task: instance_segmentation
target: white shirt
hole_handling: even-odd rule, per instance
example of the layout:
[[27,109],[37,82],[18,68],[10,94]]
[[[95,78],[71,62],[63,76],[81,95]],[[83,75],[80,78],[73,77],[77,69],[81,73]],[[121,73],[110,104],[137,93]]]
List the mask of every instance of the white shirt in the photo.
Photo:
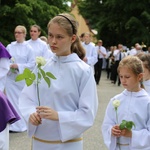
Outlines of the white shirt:
[[122,58],[126,57],[126,53],[124,52],[122,52],[118,49],[117,49],[113,51],[115,52],[113,54],[115,61],[119,61],[120,57],[119,59],[120,55],[121,52],[121,59],[124,59]]
[[32,70],[34,68],[35,64],[35,62],[33,50],[29,44],[25,41],[23,43],[19,43],[15,41],[16,42],[13,42],[6,47],[6,48],[12,57],[11,60],[14,59],[14,62],[10,61],[10,63],[17,63],[18,67],[19,73],[23,73],[24,69],[27,68],[31,69]]
[[[98,57],[98,58],[102,59],[100,58],[105,58],[104,54],[105,56],[107,53],[106,48],[102,46],[96,46],[97,53]],[[103,55],[98,51],[101,51],[104,55]]]
[[42,41],[39,37],[37,40],[33,40],[31,39],[27,41],[32,48],[34,52],[35,58],[38,56],[39,57],[40,56],[46,58],[44,59],[49,59],[52,55],[53,54],[52,51],[51,51],[46,43],[47,42]]
[[91,65],[89,66],[94,66],[97,61],[98,61],[97,58],[97,52],[94,45],[90,42],[91,43],[87,44],[83,43],[82,45],[85,49],[86,50],[87,64]]
[[132,55],[133,56],[137,54],[137,50],[134,48],[130,50],[129,55]]

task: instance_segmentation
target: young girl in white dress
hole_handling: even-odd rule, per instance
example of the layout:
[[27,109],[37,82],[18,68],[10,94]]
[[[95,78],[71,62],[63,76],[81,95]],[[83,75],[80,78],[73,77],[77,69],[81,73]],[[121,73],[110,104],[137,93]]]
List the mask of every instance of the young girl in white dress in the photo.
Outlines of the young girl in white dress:
[[[10,69],[7,75],[6,83],[5,88],[5,92],[9,100],[19,115],[21,116],[21,114],[19,107],[19,96],[22,90],[25,85],[25,83],[24,81],[16,82],[15,80],[17,75],[23,72],[25,68],[27,68],[31,70],[35,67],[35,63],[34,54],[32,49],[30,45],[25,41],[26,35],[27,34],[26,29],[24,26],[19,25],[15,27],[14,34],[16,41],[14,41],[9,44],[8,44],[6,48],[12,57],[9,65]],[[15,132],[23,132],[27,130],[26,124],[23,118],[21,117],[21,119],[15,123],[11,125],[10,126],[10,131]]]
[[56,78],[56,80],[51,80],[50,88],[48,88],[45,81],[42,79],[39,88],[40,106],[38,106],[38,102],[36,90],[36,83],[24,88],[20,97],[20,108],[25,119],[28,124],[28,133],[30,137],[33,137],[32,150],[42,150],[40,149],[49,150],[83,150],[83,145],[82,134],[93,125],[95,118],[98,106],[98,101],[96,85],[94,77],[92,68],[82,60],[85,56],[85,52],[77,35],[77,22],[71,15],[67,14],[60,14],[52,19],[48,24],[48,39],[51,50],[55,53],[49,60],[45,66],[43,66],[43,70],[47,72],[51,72]]
[[[126,56],[119,64],[118,71],[120,78],[121,83],[125,90],[121,93],[113,97],[110,101],[106,109],[106,111],[102,126],[102,130],[103,136],[104,141],[109,150],[146,150],[150,149],[150,141],[149,143],[150,135],[150,98],[146,91],[142,88],[141,87],[141,83],[143,79],[143,72],[142,61],[136,56]],[[122,120],[128,121],[132,121],[135,125],[130,131],[126,128],[121,130],[119,126],[122,122]],[[115,100],[119,101],[119,104],[116,110],[113,104]]]

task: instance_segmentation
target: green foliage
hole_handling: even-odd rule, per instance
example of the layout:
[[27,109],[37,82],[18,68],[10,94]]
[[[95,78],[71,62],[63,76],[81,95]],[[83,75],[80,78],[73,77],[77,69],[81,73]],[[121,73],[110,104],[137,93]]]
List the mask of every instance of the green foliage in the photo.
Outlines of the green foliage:
[[36,61],[37,65],[37,76],[36,78],[36,74],[33,73],[30,69],[26,68],[24,69],[23,73],[18,75],[15,80],[16,82],[20,81],[25,80],[26,85],[29,86],[33,84],[35,82],[36,84],[37,94],[39,106],[40,106],[40,101],[39,88],[39,84],[42,79],[44,79],[48,86],[49,88],[50,86],[50,78],[55,79],[57,78],[51,73],[49,72],[45,72],[41,67],[47,62],[43,63],[44,62],[44,58],[42,57],[37,57],[36,59],[37,63]]
[[[91,28],[95,29],[98,31],[97,38],[99,39],[103,39],[104,42],[107,46],[116,45],[119,43],[121,43],[128,46],[129,47],[133,45],[138,42],[140,43],[144,42],[146,45],[150,45],[150,8],[149,10],[150,1],[144,0],[143,1],[135,0],[133,1],[129,0],[123,1],[125,0],[102,0],[101,4],[100,1],[94,0],[80,0],[78,4],[79,10],[81,14],[86,20]],[[95,15],[90,15],[93,14]]]
[[[27,68],[25,68],[23,72],[23,73],[18,75],[15,80],[16,82],[18,81],[25,80],[27,86],[29,86],[35,82],[36,78],[36,76],[32,71]],[[39,66],[39,70],[37,78],[38,79],[37,81],[39,84],[42,78],[43,78],[48,85],[49,88],[50,86],[50,78],[55,79],[57,78],[52,74],[53,73],[47,72],[45,73],[43,69],[40,67]]]
[[124,129],[126,129],[131,130],[134,125],[135,128],[135,126],[134,122],[130,121],[122,120],[122,122],[119,127],[121,130]]
[[[67,0],[7,0],[5,1],[3,0],[0,5],[0,40],[5,46],[9,44],[11,42],[15,40],[14,35],[14,30],[17,25],[24,25],[27,29],[28,32],[29,30],[31,25],[36,24],[37,24],[41,27],[42,31],[41,30],[41,35],[47,35],[47,25],[50,19],[56,15],[63,12],[68,12],[70,11],[68,6],[66,3]],[[29,39],[30,37],[28,33],[26,38]]]
[[15,81],[17,82],[18,81],[25,80],[27,86],[29,86],[35,81],[36,77],[34,73],[32,73],[32,71],[27,68],[25,68],[22,74],[20,74],[16,77]]

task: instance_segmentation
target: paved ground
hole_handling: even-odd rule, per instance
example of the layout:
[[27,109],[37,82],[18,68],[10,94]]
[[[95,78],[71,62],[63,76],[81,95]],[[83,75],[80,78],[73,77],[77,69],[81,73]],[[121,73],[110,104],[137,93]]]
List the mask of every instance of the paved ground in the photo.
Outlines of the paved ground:
[[[105,109],[111,97],[119,93],[123,90],[123,88],[116,85],[110,83],[110,79],[109,81],[106,77],[106,73],[104,70],[102,73],[102,77],[100,83],[97,87],[98,94],[99,100],[99,107],[97,115],[94,126],[92,127],[84,133],[84,150],[107,150],[103,142],[101,131],[101,126],[103,119],[105,111]],[[10,133],[10,150],[31,150],[31,140],[27,137],[26,132],[22,133]]]

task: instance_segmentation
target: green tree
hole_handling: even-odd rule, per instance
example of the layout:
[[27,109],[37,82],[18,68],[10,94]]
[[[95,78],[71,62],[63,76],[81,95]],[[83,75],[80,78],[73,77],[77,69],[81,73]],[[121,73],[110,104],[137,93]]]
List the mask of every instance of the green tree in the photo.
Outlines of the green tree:
[[[42,35],[47,35],[47,24],[50,19],[56,15],[63,12],[69,12],[70,10],[66,2],[69,0],[2,0],[0,4],[0,40],[5,46],[11,42],[15,40],[14,37],[14,30],[17,25],[24,25],[27,29],[29,31],[30,26],[34,24],[38,24],[41,27],[42,31]],[[29,39],[29,33],[27,36],[27,39]]]
[[150,45],[150,11],[149,7],[150,5],[150,1],[148,0],[142,0],[144,1],[136,0],[133,1],[129,0],[100,0],[102,1],[96,0],[80,0],[78,3],[79,11],[83,17],[87,19],[91,28],[97,29],[98,33],[97,37],[99,40],[99,38],[103,39],[105,44],[109,46],[111,45],[115,45],[119,43],[129,46],[129,47],[133,45],[137,42],[142,43],[143,41],[146,45]]

